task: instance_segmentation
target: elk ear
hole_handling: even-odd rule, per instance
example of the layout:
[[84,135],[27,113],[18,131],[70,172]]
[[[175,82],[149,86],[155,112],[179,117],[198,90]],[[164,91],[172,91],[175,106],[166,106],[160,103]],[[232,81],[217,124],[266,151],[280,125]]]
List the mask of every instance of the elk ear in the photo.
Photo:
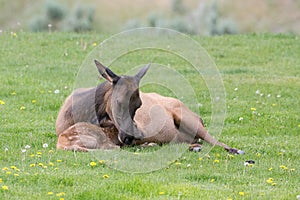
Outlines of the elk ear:
[[108,81],[112,83],[118,82],[116,81],[119,80],[119,76],[118,76],[114,73],[108,68],[101,64],[99,61],[95,60],[94,61],[95,63],[99,72],[103,78],[104,78]]
[[146,73],[150,67],[151,65],[151,63],[148,64],[139,70],[139,71],[135,76],[137,79],[138,77],[138,80],[142,79],[142,78]]

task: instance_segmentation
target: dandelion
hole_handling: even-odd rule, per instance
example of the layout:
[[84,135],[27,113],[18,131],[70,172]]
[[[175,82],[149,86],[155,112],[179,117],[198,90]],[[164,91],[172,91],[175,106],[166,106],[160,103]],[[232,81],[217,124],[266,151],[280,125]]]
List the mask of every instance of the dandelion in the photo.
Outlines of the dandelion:
[[12,35],[13,37],[17,37],[17,36],[16,32],[13,32]]
[[289,168],[284,165],[280,165],[280,168],[284,170],[289,170],[287,169]]
[[8,186],[4,185],[2,186],[2,190],[8,190]]
[[21,106],[20,109],[21,110],[25,110],[27,108],[25,106]]
[[60,92],[61,91],[57,89],[53,92],[56,94],[59,94]]
[[28,156],[33,157],[35,156],[35,154],[31,154]]
[[51,154],[55,152],[53,150],[48,150],[50,151],[47,153]]
[[38,166],[43,167],[44,166],[43,163],[38,163]]
[[266,182],[270,184],[274,183],[273,182],[273,178],[269,178],[269,180],[268,178]]
[[234,155],[230,154],[228,154],[229,159],[235,158],[234,157]]
[[256,153],[256,156],[259,157],[262,155],[260,153]]
[[3,171],[8,171],[10,169],[7,167],[2,168]]
[[98,164],[95,162],[90,162],[90,166],[93,167],[94,167]]
[[61,193],[57,193],[56,196],[58,197],[65,196],[65,193],[63,192],[59,192]]
[[0,179],[0,183],[2,183],[3,182],[1,177]]
[[182,164],[180,162],[176,162],[176,163],[174,164],[178,166]]
[[97,43],[95,42],[91,45],[95,47],[96,45],[97,47]]
[[274,169],[271,167],[267,170],[272,171]]
[[290,171],[293,172],[295,171],[295,168],[291,168]]
[[244,118],[243,117],[239,117],[239,121],[243,121]]
[[249,109],[252,111],[256,111],[256,108],[252,107]]
[[277,105],[274,103],[271,105],[274,107]]
[[17,177],[20,175],[15,173],[14,176]]
[[198,160],[201,161],[204,159],[201,157],[199,157]]
[[217,159],[213,161],[215,162],[213,163],[217,163],[221,162]]
[[274,182],[270,185],[275,186],[276,186],[276,183]]
[[244,196],[246,194],[243,192],[239,192],[240,197],[241,196]]
[[34,104],[36,103],[36,100],[34,100],[30,101]]
[[29,165],[31,166],[29,167],[35,167],[37,165],[33,163]]
[[0,105],[5,105],[5,102],[2,100],[0,100]]
[[215,179],[211,179],[210,181],[211,183],[215,182]]
[[10,168],[14,170],[18,168],[15,166],[10,166]]
[[300,124],[298,124],[299,129],[300,128]]
[[53,192],[48,192],[47,195],[53,195]]
[[101,165],[105,163],[105,160],[99,160],[99,164],[101,164]]
[[14,91],[10,94],[12,95],[16,95],[16,92]]
[[48,148],[48,144],[46,143],[44,143],[43,146],[43,148]]
[[53,162],[49,162],[49,166],[54,166],[54,163]]
[[105,179],[109,178],[109,175],[105,174],[101,177],[103,177]]
[[6,174],[9,175],[11,174],[11,171],[6,171]]
[[162,191],[161,192],[160,190],[159,195],[164,195],[166,193]]

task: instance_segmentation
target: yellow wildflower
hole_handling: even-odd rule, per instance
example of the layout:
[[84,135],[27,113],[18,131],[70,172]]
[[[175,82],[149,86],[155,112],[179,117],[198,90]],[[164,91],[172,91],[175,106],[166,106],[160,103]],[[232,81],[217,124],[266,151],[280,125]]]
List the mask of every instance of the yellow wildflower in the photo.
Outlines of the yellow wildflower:
[[97,43],[95,42],[91,45],[95,47],[96,45],[97,47]]
[[25,106],[21,106],[20,109],[21,110],[25,110],[27,108]]
[[256,111],[256,108],[253,107],[249,109],[251,109],[251,111]]
[[54,163],[53,162],[49,162],[49,166],[54,166]]
[[284,166],[286,165],[282,165],[279,167],[285,170],[288,170],[288,167]]
[[94,167],[98,164],[95,162],[90,162],[90,166],[93,167]]
[[105,162],[105,160],[99,160],[100,165],[101,164],[104,164]]
[[239,192],[240,197],[241,196],[244,196],[246,194],[243,192]]
[[274,169],[271,167],[267,170],[272,171]]
[[160,194],[158,195],[164,195],[166,193],[162,191],[158,193]]
[[105,179],[109,178],[110,177],[106,174],[104,174],[103,177]]
[[273,179],[271,178],[269,178],[266,182],[270,184],[273,183]]
[[201,161],[204,159],[201,157],[199,157],[198,160]]
[[59,159],[58,158],[57,162],[60,163],[63,161]]
[[15,172],[14,176],[18,177],[19,175],[20,174],[16,174]]
[[46,194],[50,195],[53,195],[53,192],[49,192]]
[[215,162],[213,163],[217,163],[221,162],[217,159],[213,161]]
[[18,168],[15,166],[10,166],[10,168],[16,170]]
[[6,103],[2,100],[0,100],[0,105],[4,105]]
[[37,155],[42,155],[42,153],[43,152],[39,151],[38,150]]
[[180,162],[176,162],[175,165],[181,165],[181,163]]
[[57,193],[56,196],[60,197],[65,195],[65,193],[63,192],[59,192],[61,193]]
[[3,182],[1,177],[0,179],[0,183],[2,183]]
[[29,167],[35,167],[37,165],[33,163],[29,165],[31,166]]
[[14,91],[10,94],[12,95],[16,95],[16,92]]
[[30,101],[34,104],[36,103],[36,100],[34,100]]
[[9,175],[11,174],[11,171],[6,171],[6,174]]
[[8,190],[8,186],[4,185],[2,187],[3,190]]
[[8,171],[10,169],[6,167],[5,167],[1,169],[4,171]]
[[215,182],[215,179],[211,179],[210,181],[211,183]]

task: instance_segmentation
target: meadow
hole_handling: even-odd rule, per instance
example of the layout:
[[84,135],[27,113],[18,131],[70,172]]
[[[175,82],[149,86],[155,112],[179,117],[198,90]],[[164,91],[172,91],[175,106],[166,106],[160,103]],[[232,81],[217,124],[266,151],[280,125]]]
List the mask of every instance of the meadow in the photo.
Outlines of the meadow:
[[[158,199],[296,199],[300,192],[300,155],[299,151],[300,117],[300,41],[298,35],[291,35],[256,34],[212,37],[193,37],[201,46],[205,48],[215,62],[222,76],[226,92],[226,117],[222,133],[218,139],[234,147],[244,150],[245,155],[231,155],[216,146],[207,154],[185,151],[182,156],[170,163],[168,167],[149,173],[127,173],[112,169],[108,166],[105,159],[97,158],[88,153],[64,151],[57,151],[55,148],[57,137],[55,133],[55,121],[60,107],[67,96],[72,92],[79,68],[88,53],[109,36],[94,33],[86,34],[64,33],[28,33],[20,31],[14,33],[0,32],[0,177],[0,199]],[[182,72],[196,89],[196,96],[201,105],[195,112],[200,112],[206,126],[210,125],[211,101],[207,88],[203,87],[203,80],[195,79],[193,73],[188,70],[182,69],[180,60],[170,58],[162,54],[155,57],[154,62],[168,64]],[[132,65],[139,62],[140,55],[131,54],[128,58],[126,65]],[[170,91],[159,88],[157,92],[168,96]],[[246,160],[254,160],[255,164],[243,165]],[[152,56],[151,50],[142,55],[147,58]],[[156,90],[150,86],[141,89],[147,91]],[[129,148],[128,151],[136,152],[139,148]],[[122,60],[114,64],[121,64]]]

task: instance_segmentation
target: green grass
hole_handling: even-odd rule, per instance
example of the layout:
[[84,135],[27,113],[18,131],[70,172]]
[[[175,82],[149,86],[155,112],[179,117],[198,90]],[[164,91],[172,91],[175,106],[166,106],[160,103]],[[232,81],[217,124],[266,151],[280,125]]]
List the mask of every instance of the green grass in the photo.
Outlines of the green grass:
[[[291,35],[252,35],[209,37],[194,37],[208,52],[216,63],[222,75],[226,91],[227,115],[220,140],[230,145],[244,150],[247,154],[231,157],[220,148],[213,148],[207,157],[200,153],[192,153],[187,151],[167,168],[144,174],[125,173],[110,168],[107,163],[98,163],[99,158],[87,153],[76,153],[56,150],[55,120],[59,109],[65,98],[71,93],[79,67],[84,59],[93,48],[94,41],[98,44],[109,36],[93,34],[51,33],[35,34],[18,32],[16,37],[7,33],[0,34],[0,99],[6,103],[0,107],[0,199],[82,199],[251,199],[295,199],[300,193],[299,185],[300,175],[300,155],[299,150],[300,116],[300,43],[299,36]],[[190,71],[180,67],[182,61],[168,55],[160,54],[154,56],[153,62],[168,64],[182,71],[196,89],[197,99],[203,106],[199,108],[206,125],[210,124],[211,105],[208,91],[203,82]],[[139,64],[140,55],[131,54],[128,58],[127,65]],[[244,167],[243,162],[250,159],[255,160],[253,167]],[[157,90],[165,95],[171,92],[163,88]],[[32,146],[24,153],[20,152],[27,145]],[[153,58],[151,51],[142,56]],[[156,88],[149,86],[144,88],[147,92]],[[266,181],[273,177],[274,186]],[[98,164],[94,167],[89,166],[92,161]],[[48,148],[43,148],[44,143],[49,144]],[[3,190],[2,186],[7,186],[9,190]],[[258,89],[263,95],[255,94]],[[54,90],[60,90],[59,94],[55,94]],[[251,108],[257,109],[254,114]],[[135,151],[135,147],[128,150]]]

